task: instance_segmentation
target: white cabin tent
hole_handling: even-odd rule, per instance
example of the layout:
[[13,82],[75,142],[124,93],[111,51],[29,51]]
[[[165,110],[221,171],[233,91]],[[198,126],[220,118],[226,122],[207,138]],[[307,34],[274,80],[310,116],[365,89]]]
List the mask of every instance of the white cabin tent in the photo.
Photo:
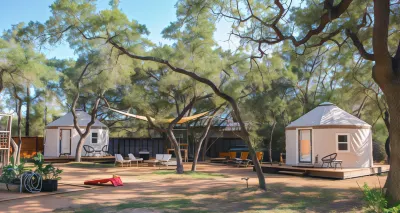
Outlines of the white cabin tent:
[[[337,160],[342,160],[342,166],[349,168],[364,168],[373,166],[372,147],[372,134],[371,125],[350,114],[333,104],[328,102],[324,102],[298,119],[289,124],[285,129],[286,139],[286,164],[294,166],[297,165],[318,164],[316,166],[321,166],[321,158],[333,153],[337,153]],[[318,156],[318,162],[316,162],[315,156]]]
[[[44,156],[49,157],[59,157],[60,155],[64,155],[75,156],[76,148],[78,144],[80,136],[74,127],[73,120],[73,116],[71,112],[70,112],[65,115],[47,125],[45,133]],[[93,125],[90,130],[91,131],[87,137],[85,141],[84,145],[88,145],[92,147],[96,150],[100,150],[106,145],[108,145],[109,139],[109,131],[106,125],[102,123],[96,119]],[[84,132],[87,125],[91,121],[91,116],[87,113],[81,110],[76,110],[78,120],[78,124]],[[87,154],[83,148],[82,152],[82,156],[85,156]],[[97,153],[100,155],[104,155],[106,153]]]

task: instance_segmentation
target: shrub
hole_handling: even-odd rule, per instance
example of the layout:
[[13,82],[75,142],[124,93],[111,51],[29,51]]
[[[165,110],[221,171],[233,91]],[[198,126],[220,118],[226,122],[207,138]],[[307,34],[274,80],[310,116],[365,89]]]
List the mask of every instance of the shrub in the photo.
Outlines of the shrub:
[[380,142],[376,141],[374,141],[373,144],[373,158],[375,162],[380,162],[384,161],[386,157],[386,153],[384,148],[384,144]]
[[58,176],[64,171],[62,170],[54,167],[52,163],[45,165],[44,163],[44,159],[43,155],[39,152],[33,157],[33,162],[36,168],[35,172],[41,175],[44,181],[45,180],[59,180],[62,178]]
[[400,205],[391,208],[387,208],[388,203],[385,197],[385,195],[382,188],[370,188],[365,182],[362,189],[364,197],[364,199],[367,204],[367,208],[368,208],[370,212],[383,213],[396,213],[400,212]]

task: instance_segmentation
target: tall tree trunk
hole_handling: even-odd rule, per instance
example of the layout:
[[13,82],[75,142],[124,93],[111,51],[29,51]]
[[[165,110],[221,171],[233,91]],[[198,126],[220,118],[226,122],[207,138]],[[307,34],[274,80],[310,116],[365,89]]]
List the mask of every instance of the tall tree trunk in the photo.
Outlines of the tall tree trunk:
[[276,123],[276,121],[274,120],[271,131],[269,145],[269,159],[271,166],[272,164],[272,148],[273,134],[275,129]]
[[390,153],[391,155],[390,150],[390,136],[388,136],[386,141],[385,144],[385,151],[387,155],[387,161],[389,164],[390,160]]
[[249,151],[252,158],[252,160],[254,167],[255,172],[256,170],[257,177],[259,181],[259,188],[263,190],[266,190],[266,184],[265,177],[262,171],[260,162],[258,160],[256,154],[256,152],[250,141],[248,141],[247,144],[251,146],[249,146]]
[[30,92],[29,83],[27,84],[26,93],[26,112],[25,119],[26,123],[25,128],[25,136],[27,136],[27,138],[30,134],[30,113],[31,103]]
[[390,119],[389,112],[387,111],[385,111],[384,116],[384,122],[386,127],[388,131],[388,137],[385,143],[385,151],[387,155],[387,162],[390,162]]
[[212,124],[212,121],[213,117],[215,114],[219,109],[219,108],[216,110],[215,110],[211,117],[207,122],[207,123],[206,127],[198,141],[197,146],[195,150],[194,157],[191,170],[193,172],[197,171],[196,170],[197,163],[201,148],[204,140],[207,138],[208,134],[209,131]]
[[396,154],[390,156],[390,172],[389,170],[387,181],[385,186],[387,190],[387,197],[389,201],[389,205],[392,206],[396,204],[400,201],[400,155],[397,153],[400,153],[400,101],[398,93],[400,90],[400,85],[392,85],[385,87],[385,96],[387,100],[389,108],[390,118],[390,148],[391,152]]
[[21,126],[22,119],[22,115],[21,111],[22,107],[22,98],[21,100],[18,96],[17,101],[17,119],[18,117],[17,124],[17,130],[18,142],[18,146],[17,155],[15,160],[16,164],[20,164],[20,156],[22,145],[22,124]]
[[79,141],[77,145],[75,156],[75,162],[81,162],[81,155],[83,147],[84,144],[87,137],[91,132],[91,128],[95,122],[97,112],[99,103],[100,101],[100,97],[97,97],[91,112],[91,119],[89,123],[87,125],[84,132],[82,132],[78,123],[78,120],[75,109],[77,101],[79,98],[79,92],[78,95],[73,104],[72,109],[73,118],[74,126],[75,129],[78,133],[80,137]]
[[[88,135],[89,134],[85,134],[85,135],[80,136],[77,146],[75,154],[75,162],[81,162],[81,158],[83,147],[83,146]],[[89,131],[90,133],[90,130]]]
[[3,77],[5,70],[1,70],[0,73],[0,94],[3,92],[4,88],[4,82]]
[[204,142],[202,156],[202,161],[205,161],[206,159],[206,155],[208,150],[207,149],[210,137],[209,136],[208,134]]
[[168,138],[174,147],[173,146],[176,158],[177,165],[176,170],[177,174],[182,174],[184,173],[183,162],[182,158],[181,151],[179,144],[174,135],[172,129],[170,130],[168,130],[167,133]]
[[11,137],[11,139],[10,143],[13,149],[13,154],[14,162],[13,162],[15,165],[17,158],[17,154],[19,149],[17,144]]

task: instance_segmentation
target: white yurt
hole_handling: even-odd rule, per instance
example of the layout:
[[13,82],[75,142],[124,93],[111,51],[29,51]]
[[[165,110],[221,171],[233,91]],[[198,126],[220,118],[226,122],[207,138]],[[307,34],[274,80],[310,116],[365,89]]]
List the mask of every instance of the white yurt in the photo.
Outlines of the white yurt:
[[[61,155],[75,156],[76,148],[79,141],[80,137],[77,131],[75,130],[73,122],[73,116],[71,112],[70,112],[47,125],[45,133],[44,156],[49,157],[58,157]],[[89,156],[96,154],[97,155],[103,155],[106,153],[98,151],[103,149],[107,150],[106,144],[108,146],[109,136],[109,131],[106,125],[102,123],[96,119],[93,125],[90,130],[91,131],[87,137],[84,145],[88,145],[98,152],[89,154]],[[87,113],[81,110],[76,110],[78,120],[78,124],[84,133],[84,131],[91,119],[91,116]],[[85,150],[82,151],[82,156],[85,156],[86,154]]]
[[294,166],[303,165],[316,164],[316,156],[318,156],[318,165],[321,165],[321,158],[330,154],[337,153],[336,160],[342,160],[342,166],[349,168],[364,168],[373,166],[372,147],[372,133],[371,126],[367,123],[341,109],[332,103],[324,102],[298,119],[288,125],[285,130],[286,138],[286,164]]

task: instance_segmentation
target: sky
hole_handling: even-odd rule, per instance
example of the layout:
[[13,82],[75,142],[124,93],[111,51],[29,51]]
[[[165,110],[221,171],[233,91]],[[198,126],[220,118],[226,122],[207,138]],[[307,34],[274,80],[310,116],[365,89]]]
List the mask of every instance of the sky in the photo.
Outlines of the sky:
[[[171,40],[162,39],[161,31],[171,23],[176,20],[175,6],[176,0],[120,0],[120,7],[125,14],[131,19],[136,19],[140,24],[145,24],[150,32],[149,38],[153,43],[172,44]],[[28,23],[30,21],[34,21],[45,22],[51,14],[49,6],[55,0],[14,0],[10,1],[4,1],[0,9],[0,31],[3,32],[3,31],[11,28],[11,26],[22,22]],[[73,50],[69,48],[68,44],[63,44],[59,46],[48,50],[44,50],[43,52],[49,59],[54,57],[62,59],[69,58],[75,58]],[[228,39],[228,33],[230,29],[229,23],[223,21],[217,24],[217,31],[214,37],[217,42],[225,49],[232,47],[233,43],[224,42]],[[97,6],[99,10],[104,9],[109,7],[109,0],[98,0]]]

